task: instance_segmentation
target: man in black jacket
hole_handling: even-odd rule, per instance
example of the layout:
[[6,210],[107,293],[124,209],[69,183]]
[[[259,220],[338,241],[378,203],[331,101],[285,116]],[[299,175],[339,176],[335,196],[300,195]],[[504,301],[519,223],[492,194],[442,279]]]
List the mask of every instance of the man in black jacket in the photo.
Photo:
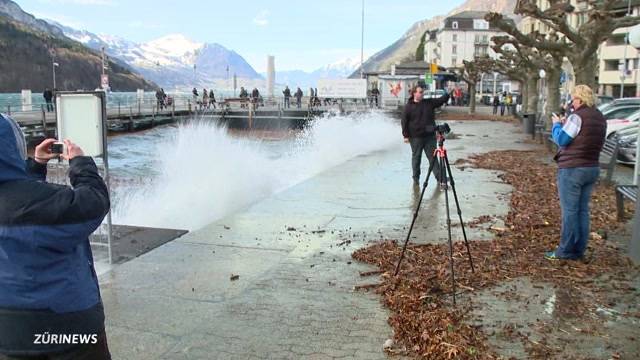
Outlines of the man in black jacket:
[[55,140],[49,138],[36,147],[33,159],[28,158],[24,138],[19,126],[11,118],[0,114],[0,218],[0,360],[12,359],[83,360],[110,360],[104,325],[104,312],[88,237],[100,225],[110,206],[107,188],[92,158],[84,156],[81,149],[69,141],[65,141],[65,153],[61,156],[70,162],[69,176],[71,187],[46,183],[47,162],[58,156],[49,149]]
[[[423,150],[430,162],[432,161],[434,151],[436,147],[435,128],[435,109],[446,103],[449,99],[449,95],[445,93],[442,97],[433,99],[432,98],[424,99],[424,92],[421,86],[415,86],[411,91],[412,96],[406,105],[402,119],[402,132],[405,143],[411,144],[412,154],[412,164],[414,185],[419,185],[421,160]],[[433,168],[433,173],[439,183],[440,170],[436,162]]]

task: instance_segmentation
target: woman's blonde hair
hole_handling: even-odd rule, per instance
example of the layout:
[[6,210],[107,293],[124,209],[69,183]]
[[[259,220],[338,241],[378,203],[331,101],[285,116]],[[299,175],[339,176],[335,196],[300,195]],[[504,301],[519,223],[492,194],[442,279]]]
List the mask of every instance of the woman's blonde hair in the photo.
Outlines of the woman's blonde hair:
[[585,85],[576,85],[571,94],[573,98],[577,98],[581,100],[584,104],[590,107],[594,106],[595,102],[595,97],[593,91],[589,86]]

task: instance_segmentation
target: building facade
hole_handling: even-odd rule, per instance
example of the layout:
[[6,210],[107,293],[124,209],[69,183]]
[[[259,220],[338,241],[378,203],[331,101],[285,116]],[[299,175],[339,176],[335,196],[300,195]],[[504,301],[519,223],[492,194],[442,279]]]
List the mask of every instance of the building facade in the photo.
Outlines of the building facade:
[[[487,12],[477,11],[464,11],[444,19],[439,29],[428,32],[425,38],[425,61],[435,63],[448,69],[463,68],[463,61],[471,61],[480,56],[488,56],[494,59],[498,56],[491,47],[491,37],[505,35],[502,31],[491,26],[484,18]],[[510,92],[519,90],[519,85],[502,75],[495,73],[482,75],[482,80],[479,84],[478,92],[479,96],[483,94],[492,94],[506,91]]]

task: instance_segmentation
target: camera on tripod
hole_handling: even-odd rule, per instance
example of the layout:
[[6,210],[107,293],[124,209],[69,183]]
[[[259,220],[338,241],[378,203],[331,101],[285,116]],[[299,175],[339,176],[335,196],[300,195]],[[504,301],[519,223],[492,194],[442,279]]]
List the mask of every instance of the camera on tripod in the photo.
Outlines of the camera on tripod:
[[435,129],[436,133],[443,134],[447,134],[451,132],[451,128],[450,127],[447,123],[442,123],[444,124],[440,124],[436,125]]

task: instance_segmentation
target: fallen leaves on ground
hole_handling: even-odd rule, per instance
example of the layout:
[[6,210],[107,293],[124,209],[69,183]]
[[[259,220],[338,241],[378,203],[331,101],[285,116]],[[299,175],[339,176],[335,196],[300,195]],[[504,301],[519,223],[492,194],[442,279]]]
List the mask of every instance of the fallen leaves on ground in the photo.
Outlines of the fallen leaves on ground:
[[[471,157],[468,161],[471,166],[502,172],[500,178],[513,187],[509,212],[504,220],[505,228],[489,228],[496,235],[492,241],[469,241],[476,273],[471,272],[464,242],[455,242],[453,251],[457,291],[471,293],[519,277],[527,276],[534,280],[589,290],[597,294],[603,292],[595,278],[605,274],[611,278],[625,279],[633,265],[614,244],[608,243],[600,236],[591,237],[585,262],[562,261],[550,262],[542,257],[544,252],[555,249],[559,241],[561,218],[556,186],[556,167],[539,162],[540,153],[531,151],[497,151]],[[487,344],[487,334],[467,321],[473,301],[453,307],[449,295],[451,291],[449,249],[447,244],[408,245],[399,276],[393,276],[395,266],[402,249],[396,241],[387,240],[352,253],[354,259],[378,266],[383,272],[381,284],[374,290],[382,296],[384,304],[392,311],[389,321],[394,330],[396,340],[419,357],[431,359],[490,359],[498,357]],[[616,226],[615,192],[612,186],[599,185],[595,187],[591,202],[591,230],[605,232]],[[543,358],[550,356],[555,350],[541,343],[532,343],[528,349],[530,357]],[[575,308],[576,312],[590,310],[586,303]],[[488,218],[479,218],[476,222],[481,223]]]

